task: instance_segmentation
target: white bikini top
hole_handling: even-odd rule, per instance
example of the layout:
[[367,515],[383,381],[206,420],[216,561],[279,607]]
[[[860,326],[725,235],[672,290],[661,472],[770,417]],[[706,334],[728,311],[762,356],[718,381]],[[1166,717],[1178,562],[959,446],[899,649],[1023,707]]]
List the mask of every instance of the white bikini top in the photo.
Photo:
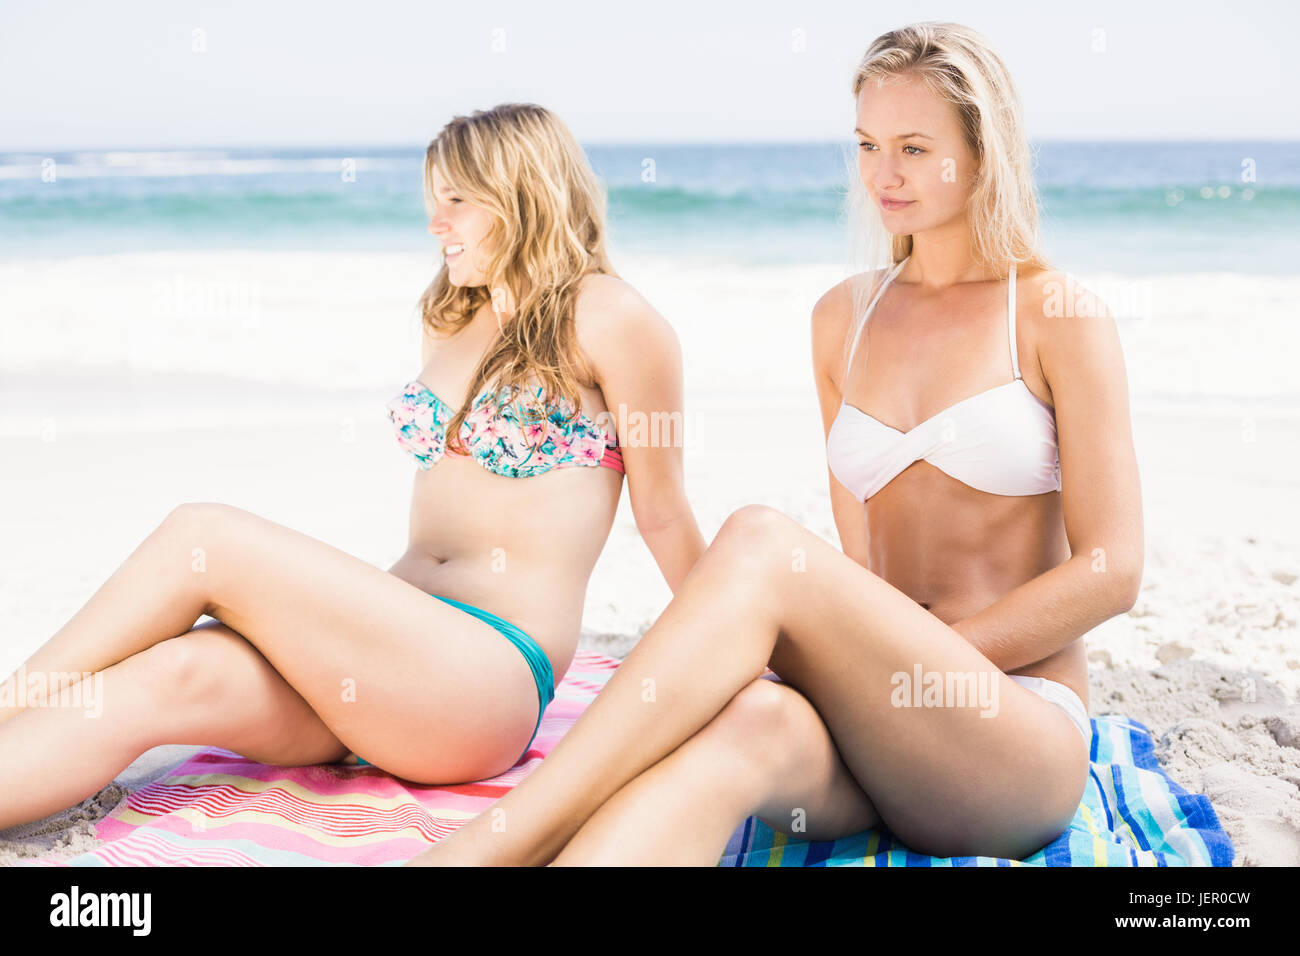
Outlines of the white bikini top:
[[[972,488],[994,494],[1019,497],[1061,490],[1055,411],[1031,392],[1021,377],[1016,346],[1015,263],[1010,264],[1008,295],[1008,324],[1013,380],[961,400],[903,433],[883,423],[843,400],[827,437],[827,460],[834,477],[864,503],[914,462],[924,460]],[[849,367],[872,310],[910,256],[896,265],[868,306],[849,356]]]

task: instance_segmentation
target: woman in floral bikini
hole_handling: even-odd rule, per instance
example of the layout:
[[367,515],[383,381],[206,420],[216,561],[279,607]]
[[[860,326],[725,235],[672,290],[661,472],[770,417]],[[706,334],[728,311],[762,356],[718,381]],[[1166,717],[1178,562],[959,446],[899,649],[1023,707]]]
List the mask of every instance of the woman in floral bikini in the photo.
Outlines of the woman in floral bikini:
[[[399,439],[416,462],[407,551],[387,572],[303,534],[228,504],[194,503],[177,506],[69,621],[5,682],[0,721],[0,829],[46,816],[100,790],[146,749],[168,743],[219,745],[264,763],[287,765],[365,759],[401,778],[424,784],[456,783],[496,776],[520,760],[577,645],[588,577],[611,529],[625,473],[636,523],[671,589],[677,587],[706,546],[684,494],[681,445],[619,446],[610,408],[681,415],[683,386],[680,347],[671,326],[611,267],[605,252],[604,195],[574,138],[553,114],[533,104],[510,104],[453,119],[430,144],[425,163],[431,232],[443,247],[444,263],[423,297],[421,372],[388,407]],[[94,720],[18,693],[19,674],[90,673],[102,680],[103,720]],[[196,548],[205,556],[205,574],[194,571]]]

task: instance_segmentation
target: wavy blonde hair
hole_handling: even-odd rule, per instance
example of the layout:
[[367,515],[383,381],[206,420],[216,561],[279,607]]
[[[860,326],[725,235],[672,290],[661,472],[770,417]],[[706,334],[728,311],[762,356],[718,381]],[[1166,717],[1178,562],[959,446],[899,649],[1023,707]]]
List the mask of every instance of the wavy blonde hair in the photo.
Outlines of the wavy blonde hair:
[[526,400],[521,407],[521,420],[540,421],[557,402],[572,398],[571,422],[580,412],[579,384],[594,381],[575,342],[574,309],[579,281],[590,272],[617,276],[606,253],[606,194],[575,138],[555,114],[538,105],[510,103],[452,118],[428,145],[424,166],[425,202],[433,203],[432,170],[436,168],[459,197],[490,211],[496,219],[484,242],[489,257],[478,262],[486,278],[484,287],[452,286],[445,263],[418,301],[423,329],[436,337],[451,336],[469,324],[479,308],[493,301],[500,311],[500,294],[507,289],[516,305],[510,315],[497,311],[501,334],[481,360],[472,377],[468,397],[446,428],[448,446],[463,451],[459,430],[472,402],[489,380],[495,381],[497,407],[514,400],[532,383],[539,380],[547,401]]
[[[854,72],[851,89],[855,101],[868,82],[880,83],[893,78],[914,77],[954,107],[968,147],[978,162],[967,207],[976,262],[1004,278],[1008,261],[1043,269],[1052,268],[1041,249],[1038,203],[1033,181],[1033,157],[1025,131],[1019,99],[1007,67],[982,35],[963,25],[947,22],[919,22],[885,33],[873,41]],[[854,315],[861,317],[875,289],[882,248],[888,246],[888,262],[894,266],[912,253],[912,235],[890,235],[852,164],[846,208],[855,250],[873,274],[869,282],[854,284]],[[860,317],[845,345],[845,357],[860,328]]]

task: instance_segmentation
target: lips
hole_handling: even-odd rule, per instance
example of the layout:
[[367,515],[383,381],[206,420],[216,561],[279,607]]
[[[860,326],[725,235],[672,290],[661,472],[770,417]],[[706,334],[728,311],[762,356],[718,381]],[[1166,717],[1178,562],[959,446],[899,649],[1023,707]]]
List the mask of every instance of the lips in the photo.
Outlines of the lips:
[[882,207],[887,210],[895,210],[904,208],[912,204],[913,201],[903,201],[893,200],[881,197],[880,202]]
[[443,254],[445,261],[459,256],[464,251],[465,247],[463,243],[451,243],[443,246]]

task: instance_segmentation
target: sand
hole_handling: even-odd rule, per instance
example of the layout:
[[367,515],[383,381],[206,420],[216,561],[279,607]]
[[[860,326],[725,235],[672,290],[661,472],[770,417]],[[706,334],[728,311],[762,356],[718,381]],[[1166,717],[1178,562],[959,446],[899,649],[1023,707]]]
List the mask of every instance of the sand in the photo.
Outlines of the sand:
[[[1209,796],[1236,847],[1236,865],[1300,864],[1300,649],[1295,640],[1300,601],[1294,450],[1300,446],[1300,423],[1283,416],[1257,425],[1263,440],[1242,442],[1239,414],[1136,403],[1133,409],[1146,515],[1147,558],[1142,592],[1132,611],[1099,627],[1088,637],[1092,715],[1120,712],[1143,722],[1155,733],[1161,764],[1183,787]],[[19,436],[0,438],[0,459],[22,465],[5,476],[0,510],[7,545],[0,554],[0,663],[10,669],[55,631],[176,503],[211,499],[243,506],[387,568],[403,548],[411,471],[372,407],[378,396],[367,391],[321,411],[321,421],[299,425],[73,434],[46,443]],[[834,542],[815,409],[795,396],[776,396],[761,417],[735,398],[696,390],[690,399],[703,420],[736,436],[724,446],[704,440],[687,449],[687,488],[707,537],[731,511],[750,501],[770,503]],[[669,593],[636,533],[625,494],[610,541],[591,580],[581,646],[623,657],[668,601]],[[31,856],[71,856],[95,847],[94,824],[135,788],[166,773],[198,748],[171,745],[144,753],[107,788],[66,812],[0,834],[0,864]],[[795,437],[790,457],[762,455],[759,431],[774,429]],[[339,439],[338,420],[353,415],[358,423],[352,440]]]
[[[385,569],[404,551],[413,467],[394,442],[382,405],[417,371],[418,344],[409,313],[428,266],[425,256],[230,252],[108,256],[0,264],[0,668],[6,675],[61,626],[172,508],[185,501],[224,501],[307,533]],[[1093,285],[1121,319],[1142,485],[1147,553],[1143,586],[1135,608],[1088,634],[1092,714],[1124,713],[1152,729],[1163,766],[1182,787],[1209,795],[1236,847],[1237,865],[1300,863],[1300,651],[1296,639],[1300,597],[1300,404],[1291,396],[1294,278],[1204,274],[1098,279]],[[686,489],[707,538],[733,510],[754,501],[774,506],[834,543],[821,427],[808,370],[808,312],[815,298],[845,273],[835,265],[751,268],[644,258],[620,269],[678,329],[685,361],[687,397]],[[623,657],[671,598],[636,531],[626,495],[588,590],[581,646]],[[95,845],[92,827],[132,789],[157,778],[198,748],[173,745],[144,753],[104,791],[49,819],[0,833],[0,863],[35,855],[75,855]]]

